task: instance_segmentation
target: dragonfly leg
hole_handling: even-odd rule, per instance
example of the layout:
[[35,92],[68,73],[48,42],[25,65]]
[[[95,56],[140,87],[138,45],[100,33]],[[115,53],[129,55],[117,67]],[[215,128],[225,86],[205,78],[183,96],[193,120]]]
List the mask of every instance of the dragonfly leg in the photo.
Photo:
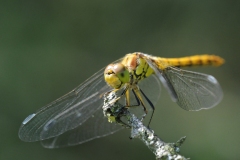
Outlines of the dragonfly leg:
[[[121,117],[125,115],[125,111],[130,107],[140,106],[140,102],[135,92],[132,90],[133,93],[136,99],[137,103],[138,104],[132,105],[127,104],[128,103],[126,99],[126,106],[125,105],[117,115],[115,119],[117,123],[127,128],[131,128],[131,126],[126,123],[125,122],[121,120]],[[127,100],[127,96],[129,96],[129,88],[128,91],[127,89],[125,93],[128,95],[125,95]]]
[[132,91],[136,99],[138,104],[136,105],[139,106],[141,104],[143,107],[145,113],[142,118],[141,121],[145,118],[148,112],[145,106],[145,104],[144,104],[140,94],[139,94],[138,90],[134,89]]
[[148,129],[149,128],[151,121],[152,120],[155,109],[154,105],[152,103],[149,99],[140,88],[140,91],[149,104],[153,110],[153,111],[150,118],[148,125]]
[[125,95],[125,107],[127,108],[131,107],[140,106],[140,103],[139,99],[133,89],[131,89],[134,95],[137,102],[138,103],[134,105],[130,104],[130,95],[129,91],[130,91],[129,87],[127,86],[122,93],[121,96]]
[[141,104],[139,99],[136,94],[134,90],[132,90],[133,93],[137,102],[137,104],[129,106],[131,107],[140,106],[140,104]]
[[[121,96],[125,95],[125,106],[126,108],[138,106],[142,105],[145,113],[142,118],[141,121],[145,118],[148,112],[146,107],[141,96],[141,94],[142,94],[149,104],[153,110],[153,111],[150,118],[148,125],[148,127],[149,127],[152,120],[155,109],[154,105],[152,103],[149,99],[144,93],[141,89],[135,88],[131,89],[135,97],[137,104],[133,105],[130,105],[130,104],[129,100],[130,102],[129,96],[130,98],[129,91],[129,87],[127,86],[122,93]],[[140,93],[139,91],[140,89]]]

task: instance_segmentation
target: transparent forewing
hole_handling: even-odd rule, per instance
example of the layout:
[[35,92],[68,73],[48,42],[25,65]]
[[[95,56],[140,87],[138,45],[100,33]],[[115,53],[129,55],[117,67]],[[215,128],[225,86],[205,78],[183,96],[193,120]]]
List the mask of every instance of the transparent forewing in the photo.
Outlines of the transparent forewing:
[[178,100],[177,102],[180,107],[186,110],[191,111],[197,111],[201,109],[208,109],[213,107],[217,105],[221,100],[223,96],[223,93],[221,88],[218,82],[213,76],[205,74],[189,71],[184,70],[177,68],[172,67],[168,67],[165,71],[164,69],[164,74],[166,74],[174,89],[177,94]]
[[41,109],[35,113],[30,115],[23,121],[19,131],[19,137],[24,141],[37,141],[51,138],[59,135],[71,129],[73,129],[82,124],[87,120],[97,111],[102,107],[103,101],[102,97],[104,93],[112,89],[105,83],[103,76],[104,69],[102,69],[72,91],[64,96],[49,104]]
[[[42,145],[47,148],[56,148],[70,146],[80,144],[89,141],[93,139],[98,138],[112,134],[118,131],[123,128],[121,126],[115,123],[109,123],[106,117],[103,116],[103,112],[102,109],[98,109],[86,122],[74,129],[68,131],[58,136],[45,140],[42,141]],[[158,79],[155,75],[153,75],[141,81],[140,80],[139,86],[153,104],[156,104],[158,100],[160,97],[161,85]],[[131,105],[137,104],[135,98],[131,93],[130,97],[130,101]],[[124,97],[120,98],[123,102],[124,105]],[[143,109],[139,107],[134,109],[141,109],[139,110]]]
[[114,133],[122,128],[121,126],[115,123],[109,123],[107,118],[103,116],[103,112],[102,109],[98,109],[86,122],[74,129],[68,131],[56,137],[45,140],[42,141],[42,145],[47,148],[54,148],[65,147],[80,144],[91,140],[97,138],[103,137]]
[[[70,146],[84,143],[93,139],[103,137],[114,133],[118,131],[123,128],[119,125],[115,123],[109,123],[107,118],[103,116],[103,112],[102,109],[98,109],[86,122],[76,128],[72,130],[70,130],[56,137],[42,141],[42,145],[47,148],[56,148]],[[161,85],[158,79],[155,75],[153,75],[147,78],[146,78],[139,83],[139,88],[143,89],[142,90],[147,96],[151,102],[155,105],[159,99],[161,90]],[[130,99],[131,105],[135,105],[135,97],[132,95],[130,95]],[[122,101],[126,98],[122,97],[121,99]],[[135,109],[143,109],[139,107]]]

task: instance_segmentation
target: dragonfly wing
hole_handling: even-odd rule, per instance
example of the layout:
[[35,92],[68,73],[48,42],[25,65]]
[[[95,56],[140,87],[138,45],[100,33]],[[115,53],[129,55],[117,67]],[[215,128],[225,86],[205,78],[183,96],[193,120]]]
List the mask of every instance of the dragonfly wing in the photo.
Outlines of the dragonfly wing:
[[221,88],[218,82],[213,76],[205,74],[189,71],[184,70],[172,67],[168,67],[164,72],[167,76],[173,86],[174,89],[177,94],[178,100],[177,102],[180,107],[186,110],[191,111],[197,111],[203,109],[208,109],[213,107],[217,105],[221,100],[223,96],[223,93]]
[[91,140],[97,138],[103,137],[114,133],[118,131],[123,128],[119,125],[115,123],[109,123],[106,117],[103,116],[103,112],[102,109],[98,109],[86,122],[74,129],[68,131],[56,137],[55,137],[45,140],[42,141],[42,145],[47,148],[54,148],[65,147],[80,144]]
[[103,74],[104,68],[103,68],[88,79],[69,93],[49,104],[39,110],[35,113],[30,115],[23,121],[19,131],[19,137],[24,141],[37,141],[51,138],[59,135],[69,130],[73,129],[82,124],[92,116],[96,111],[102,107],[103,103],[102,94],[112,89],[104,82]]
[[159,69],[155,63],[153,63],[151,59],[145,56],[142,58],[146,58],[145,59],[150,67],[154,70],[154,72],[156,75],[160,80],[163,85],[167,90],[171,97],[174,102],[177,102],[178,98],[176,93],[172,85],[168,79],[168,78],[161,69]]
[[153,104],[153,105],[157,105],[156,104],[158,101],[160,97],[161,89],[161,85],[159,81],[157,76],[156,75],[152,75],[140,81],[138,85],[139,85],[139,87],[144,93]]

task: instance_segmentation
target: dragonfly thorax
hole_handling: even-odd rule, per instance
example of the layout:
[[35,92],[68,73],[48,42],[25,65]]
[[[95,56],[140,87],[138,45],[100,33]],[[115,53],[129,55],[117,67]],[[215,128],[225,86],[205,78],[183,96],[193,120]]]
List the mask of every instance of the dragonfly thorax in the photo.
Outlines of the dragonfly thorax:
[[131,54],[127,54],[120,63],[112,64],[108,65],[105,70],[104,73],[104,77],[109,86],[113,87],[114,89],[118,89],[125,85],[127,83],[131,85],[136,84],[141,80],[148,77],[154,73],[153,69],[150,67],[144,58],[142,58],[142,53],[134,52],[136,53]]
[[127,54],[123,59],[122,63],[127,69],[132,77],[132,82],[136,84],[141,80],[148,77],[154,73],[153,69],[152,69],[143,57],[144,57],[143,53],[138,52],[134,52],[136,53],[128,54]]

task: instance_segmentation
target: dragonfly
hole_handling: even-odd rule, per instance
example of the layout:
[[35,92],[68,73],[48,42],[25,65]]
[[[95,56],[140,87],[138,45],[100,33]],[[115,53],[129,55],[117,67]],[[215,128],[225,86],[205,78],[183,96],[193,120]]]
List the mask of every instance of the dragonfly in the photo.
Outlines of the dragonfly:
[[[182,69],[182,67],[201,66],[220,66],[224,63],[224,59],[215,55],[199,55],[177,58],[168,58],[158,57],[138,52],[127,54],[122,58],[110,64],[106,67],[98,71],[84,82],[70,92],[42,108],[30,115],[23,121],[19,130],[19,138],[24,141],[29,142],[41,141],[42,145],[47,148],[56,148],[70,146],[80,144],[91,140],[109,135],[119,131],[123,127],[108,122],[104,116],[102,108],[104,101],[103,95],[109,92],[116,92],[123,90],[121,96],[125,102],[125,107],[142,106],[146,115],[148,112],[146,106],[147,103],[154,111],[155,105],[160,98],[161,84],[166,88],[172,100],[185,110],[190,111],[198,111],[202,109],[209,109],[219,104],[223,96],[222,89],[218,82],[213,76],[197,72],[190,71]],[[137,105],[132,103],[134,98]]]

